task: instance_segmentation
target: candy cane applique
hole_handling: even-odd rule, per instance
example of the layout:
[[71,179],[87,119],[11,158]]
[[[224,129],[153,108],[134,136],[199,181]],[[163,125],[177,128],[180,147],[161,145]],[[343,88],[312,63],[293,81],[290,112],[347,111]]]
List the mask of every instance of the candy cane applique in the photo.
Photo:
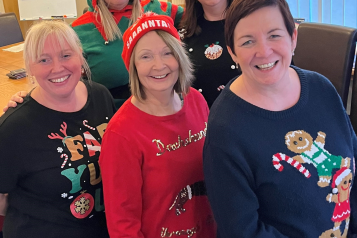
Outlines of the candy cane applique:
[[65,165],[68,159],[68,155],[66,154],[62,154],[61,157],[62,158],[66,157],[65,158],[65,159],[61,166],[62,169]]
[[86,120],[84,120],[83,123],[84,126],[92,130],[95,130],[95,128],[90,126],[87,124],[89,122]]
[[223,90],[225,87],[224,85],[220,85],[217,89],[219,91]]
[[272,158],[273,158],[272,162],[274,167],[279,171],[281,172],[282,171],[284,167],[283,166],[280,162],[282,161],[286,161],[289,164],[294,167],[307,178],[309,178],[311,175],[309,171],[297,161],[286,155],[282,153],[277,153],[275,154],[274,154]]

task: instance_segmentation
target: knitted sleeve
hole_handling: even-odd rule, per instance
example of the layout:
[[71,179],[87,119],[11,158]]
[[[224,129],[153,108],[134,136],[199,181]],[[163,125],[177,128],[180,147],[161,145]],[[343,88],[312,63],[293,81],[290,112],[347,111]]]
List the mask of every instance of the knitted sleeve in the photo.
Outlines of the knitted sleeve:
[[[260,238],[287,238],[272,226],[263,223],[259,218],[258,212],[259,206],[259,202],[254,190],[254,180],[253,175],[247,163],[244,163],[244,157],[237,148],[228,153],[206,141],[203,154],[204,160],[204,172],[208,197],[220,232],[219,237],[234,237],[247,238],[251,237]],[[231,153],[235,153],[233,157]]]
[[[351,206],[351,217],[350,215],[351,220],[349,230],[349,235],[353,238],[357,238],[357,181],[355,172],[354,173],[354,180],[350,196]],[[357,140],[356,135],[353,129],[352,130],[352,126],[350,123],[350,128],[352,136],[352,138],[354,153],[353,165],[354,171],[355,171],[356,162],[357,154]]]
[[142,201],[142,195],[141,190],[143,181],[141,171],[142,164],[140,152],[135,149],[135,143],[131,142],[114,132],[107,130],[103,138],[102,145],[102,149],[100,159],[100,165],[102,174],[106,219],[107,217],[107,225],[110,237],[116,238],[119,237],[144,238],[141,229]]
[[156,0],[142,0],[141,3],[144,8],[144,12],[150,11],[154,12],[160,15],[165,15],[169,16],[174,20],[174,24],[176,28],[178,27],[183,15],[184,11],[183,7],[173,4],[169,2],[163,2]]
[[[0,193],[7,193],[11,191],[16,188],[18,180],[22,175],[22,171],[24,170],[22,158],[17,153],[19,150],[24,149],[24,144],[22,144],[23,135],[24,131],[19,131],[18,126],[27,122],[28,121],[34,123],[30,118],[28,118],[27,114],[23,112],[22,108],[27,106],[28,101],[28,97],[26,97],[23,103],[18,105],[16,108],[10,108],[5,114],[0,117],[0,182]],[[23,158],[31,162],[31,156],[28,158]],[[27,133],[35,132],[29,127],[30,132]],[[34,139],[36,138],[34,135]]]

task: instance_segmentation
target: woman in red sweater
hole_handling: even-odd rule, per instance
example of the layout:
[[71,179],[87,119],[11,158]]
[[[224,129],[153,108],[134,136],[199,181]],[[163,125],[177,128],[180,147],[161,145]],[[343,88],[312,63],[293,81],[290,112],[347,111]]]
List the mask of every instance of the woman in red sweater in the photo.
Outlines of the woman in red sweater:
[[122,56],[130,76],[130,85],[132,96],[123,105],[109,123],[103,139],[100,163],[102,174],[107,223],[110,237],[152,238],[157,237],[186,237],[209,238],[215,237],[215,225],[206,195],[203,181],[202,152],[206,129],[208,114],[208,107],[202,95],[190,86],[192,78],[192,66],[182,46],[171,18],[150,13],[146,13],[123,34],[124,47]]

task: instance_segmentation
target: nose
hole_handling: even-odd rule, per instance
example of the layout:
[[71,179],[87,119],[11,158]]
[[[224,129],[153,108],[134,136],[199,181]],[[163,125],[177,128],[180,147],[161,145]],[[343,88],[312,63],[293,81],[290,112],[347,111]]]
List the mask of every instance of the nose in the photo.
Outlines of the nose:
[[273,51],[269,44],[267,43],[269,42],[263,41],[261,42],[257,45],[257,51],[256,56],[258,57],[265,58],[269,56]]
[[155,57],[154,58],[154,62],[153,69],[160,70],[164,69],[166,66],[165,61],[164,63],[164,59],[161,58],[163,57],[157,56]]
[[55,59],[54,58],[53,63],[52,73],[56,73],[61,72],[64,68],[62,64],[61,60],[57,59]]

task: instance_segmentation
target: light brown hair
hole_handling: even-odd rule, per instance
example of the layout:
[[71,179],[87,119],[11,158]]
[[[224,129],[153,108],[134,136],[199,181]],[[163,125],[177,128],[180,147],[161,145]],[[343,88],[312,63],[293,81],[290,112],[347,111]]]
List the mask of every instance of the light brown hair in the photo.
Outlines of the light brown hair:
[[[109,41],[113,41],[116,39],[121,39],[123,34],[120,30],[114,19],[112,14],[108,8],[108,7],[107,3],[103,0],[98,0],[97,5],[95,11],[96,16],[100,15],[99,16],[101,20],[100,22],[99,22],[97,17],[97,20],[103,27],[106,36],[108,40]],[[131,18],[130,19],[129,26],[133,24],[142,13],[142,9],[141,7],[140,0],[132,0],[133,7],[132,12]]]
[[[191,62],[181,42],[169,33],[165,31],[159,30],[154,31],[162,38],[165,43],[172,51],[176,60],[178,61],[179,65],[179,72],[178,79],[173,88],[176,93],[180,93],[187,94],[191,85],[193,78],[194,78],[193,73],[193,67]],[[136,97],[141,102],[145,100],[146,96],[142,86],[140,82],[135,64],[135,51],[136,45],[132,52],[133,52],[130,59],[129,72],[129,82],[130,88],[132,95]]]

